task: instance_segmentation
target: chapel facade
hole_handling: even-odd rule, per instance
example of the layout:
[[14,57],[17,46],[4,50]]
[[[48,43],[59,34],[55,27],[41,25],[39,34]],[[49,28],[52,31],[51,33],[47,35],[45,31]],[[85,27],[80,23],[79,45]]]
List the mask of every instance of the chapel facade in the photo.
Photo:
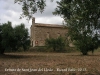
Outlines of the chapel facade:
[[[30,34],[31,45],[32,47],[39,46],[45,46],[45,40],[51,38],[56,38],[60,36],[64,38],[66,38],[66,34],[68,33],[68,28],[67,27],[63,25],[51,24],[35,23],[35,18],[32,19],[32,24],[30,28],[30,30],[31,36]],[[71,43],[70,46],[72,45]]]

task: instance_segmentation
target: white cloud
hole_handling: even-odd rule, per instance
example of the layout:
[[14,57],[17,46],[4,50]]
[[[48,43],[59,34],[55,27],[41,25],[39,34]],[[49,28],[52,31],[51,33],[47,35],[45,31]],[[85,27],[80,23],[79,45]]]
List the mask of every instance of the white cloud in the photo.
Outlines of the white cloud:
[[[8,21],[11,21],[14,26],[21,23],[24,23],[28,29],[29,29],[32,24],[31,19],[29,22],[25,19],[27,18],[19,19],[21,12],[22,14],[21,6],[18,4],[14,4],[14,0],[0,0],[0,23],[4,23]],[[63,19],[58,16],[56,16],[52,15],[52,11],[53,13],[55,6],[56,8],[56,2],[55,4],[56,0],[53,1],[55,2],[49,2],[51,1],[47,0],[47,7],[46,7],[44,12],[42,14],[39,12],[38,12],[32,16],[36,17],[35,18],[37,23],[42,23],[57,24],[61,24]]]
[[[57,16],[55,17],[56,16],[52,17],[48,17],[50,18],[46,17],[35,18],[35,22],[38,23],[43,23],[56,24],[62,24],[63,19]],[[52,19],[52,20],[51,21],[51,19]]]

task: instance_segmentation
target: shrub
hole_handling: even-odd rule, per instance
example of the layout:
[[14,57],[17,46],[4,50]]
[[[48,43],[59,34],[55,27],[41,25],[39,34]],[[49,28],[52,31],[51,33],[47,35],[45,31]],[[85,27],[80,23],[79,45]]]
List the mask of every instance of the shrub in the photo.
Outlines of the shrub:
[[57,37],[59,38],[54,38],[46,39],[45,44],[48,48],[52,48],[54,52],[61,52],[65,51],[66,41],[61,37]]

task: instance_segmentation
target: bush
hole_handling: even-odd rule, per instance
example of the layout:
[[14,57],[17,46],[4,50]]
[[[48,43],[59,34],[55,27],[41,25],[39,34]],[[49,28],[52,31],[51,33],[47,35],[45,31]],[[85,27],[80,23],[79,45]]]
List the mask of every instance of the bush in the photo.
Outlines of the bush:
[[[88,55],[88,52],[91,51],[92,51],[93,54],[94,50],[98,49],[99,45],[99,41],[97,37],[93,37],[85,36],[85,37],[81,39],[76,41],[75,43],[74,41],[75,46],[81,51],[83,55]],[[83,37],[83,36],[82,35],[82,37]]]
[[27,51],[34,52],[50,52],[52,51],[48,50],[46,46],[36,46],[34,47],[29,47],[31,48]]
[[61,37],[59,37],[55,39],[54,38],[46,39],[45,44],[47,47],[48,48],[52,48],[54,52],[64,52],[65,51],[66,41]]

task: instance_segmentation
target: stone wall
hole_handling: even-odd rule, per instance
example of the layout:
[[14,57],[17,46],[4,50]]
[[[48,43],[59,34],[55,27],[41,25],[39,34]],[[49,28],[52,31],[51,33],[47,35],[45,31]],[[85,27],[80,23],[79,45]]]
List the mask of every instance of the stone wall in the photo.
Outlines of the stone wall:
[[45,40],[48,38],[56,38],[60,36],[65,38],[66,34],[67,34],[68,30],[64,25],[60,25],[50,24],[45,24],[35,23],[35,18],[33,18],[31,28],[30,27],[31,33],[31,44],[33,47],[36,46],[44,46],[45,44]]

